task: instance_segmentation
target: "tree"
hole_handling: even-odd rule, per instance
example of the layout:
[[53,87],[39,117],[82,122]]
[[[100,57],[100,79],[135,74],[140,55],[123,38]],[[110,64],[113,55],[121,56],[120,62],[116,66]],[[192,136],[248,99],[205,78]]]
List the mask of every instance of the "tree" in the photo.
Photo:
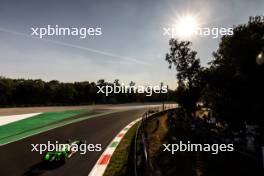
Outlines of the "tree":
[[[0,107],[17,106],[31,106],[70,105],[84,104],[107,103],[118,103],[131,102],[154,101],[160,101],[157,95],[153,94],[151,97],[146,97],[144,93],[140,94],[136,92],[132,91],[132,93],[126,93],[122,92],[118,93],[112,93],[107,96],[103,93],[98,93],[98,86],[109,86],[114,88],[114,85],[119,86],[124,86],[120,84],[117,78],[113,83],[107,82],[103,79],[98,80],[97,85],[95,82],[91,82],[85,81],[83,82],[65,83],[54,80],[47,82],[43,81],[39,79],[35,80],[28,79],[11,79],[0,76]],[[134,87],[136,84],[135,82],[131,81],[129,85]]]
[[249,22],[244,25],[240,25],[234,28],[234,35],[224,36],[221,40],[218,50],[213,54],[214,60],[210,63],[210,67],[207,71],[207,79],[208,83],[204,92],[205,100],[209,103],[216,113],[218,117],[228,122],[234,126],[241,126],[244,121],[251,123],[262,123],[264,115],[263,109],[264,105],[264,80],[263,82],[264,74],[264,65],[259,62],[256,58],[260,58],[260,53],[263,53],[264,45],[264,17],[256,16],[258,17],[250,17]]
[[119,79],[115,79],[114,82],[114,83],[116,86],[120,86]]
[[169,64],[169,68],[172,68],[173,64],[175,67],[177,72],[178,86],[177,91],[178,99],[178,103],[186,110],[190,117],[194,113],[196,105],[197,102],[200,96],[200,87],[199,85],[200,81],[199,76],[202,69],[200,65],[200,60],[196,56],[197,54],[198,53],[190,48],[191,42],[187,41],[179,41],[176,39],[171,39],[169,42],[170,48],[170,52],[166,54],[166,60]]

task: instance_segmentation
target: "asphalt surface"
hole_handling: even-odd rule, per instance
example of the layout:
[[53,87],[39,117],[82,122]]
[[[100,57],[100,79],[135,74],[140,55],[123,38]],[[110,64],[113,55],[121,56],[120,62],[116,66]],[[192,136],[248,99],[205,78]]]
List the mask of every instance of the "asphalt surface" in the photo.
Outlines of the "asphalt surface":
[[[147,107],[142,108],[129,109],[118,112],[89,119],[58,128],[33,136],[8,144],[0,147],[0,175],[7,176],[18,176],[22,175],[27,176],[39,175],[48,176],[54,175],[59,176],[87,176],[94,165],[106,147],[120,130],[130,122],[140,117],[147,109]],[[66,162],[66,164],[51,168],[43,165],[41,161],[42,157],[38,152],[31,152],[32,147],[31,144],[47,144],[47,141],[52,141],[54,144],[56,140],[62,143],[69,139],[76,139],[85,140],[91,144],[101,144],[103,149],[101,152],[88,152],[84,155],[78,154],[75,155]]]

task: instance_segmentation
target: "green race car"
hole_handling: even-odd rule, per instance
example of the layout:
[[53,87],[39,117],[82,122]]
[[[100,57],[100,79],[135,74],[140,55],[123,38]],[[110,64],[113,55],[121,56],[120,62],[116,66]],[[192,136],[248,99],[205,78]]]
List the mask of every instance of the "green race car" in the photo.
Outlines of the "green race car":
[[73,150],[73,146],[78,146],[84,142],[78,140],[71,142],[69,141],[65,144],[60,144],[60,149],[57,151],[48,151],[43,157],[43,162],[47,164],[55,163],[59,163],[63,164],[67,161],[66,160],[73,156],[76,152],[76,150]]

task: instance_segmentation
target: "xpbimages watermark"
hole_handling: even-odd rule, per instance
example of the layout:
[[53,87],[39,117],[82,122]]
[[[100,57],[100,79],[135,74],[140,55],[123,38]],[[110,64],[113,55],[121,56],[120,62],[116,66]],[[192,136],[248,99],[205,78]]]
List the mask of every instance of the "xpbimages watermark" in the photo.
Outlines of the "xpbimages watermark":
[[222,36],[229,35],[233,35],[233,28],[228,28],[220,27],[222,28],[215,27],[211,28],[207,27],[201,28],[202,27],[198,27],[192,30],[183,31],[178,29],[179,28],[173,27],[164,27],[163,30],[163,36],[166,36],[174,38],[179,36],[180,37],[186,33],[188,33],[188,36],[192,35],[203,36],[208,36],[214,38],[218,38]]
[[58,25],[53,26],[49,25],[48,25],[44,27],[32,27],[31,30],[31,36],[42,38],[45,36],[71,36],[78,37],[82,39],[84,39],[88,37],[89,36],[98,36],[102,35],[102,28],[100,27],[61,27]]
[[106,95],[107,96],[114,93],[114,94],[123,93],[133,93],[146,94],[146,96],[152,96],[153,93],[160,94],[160,93],[165,94],[168,92],[168,87],[166,86],[141,86],[143,85],[135,86],[128,86],[122,83],[121,85],[114,84],[110,85],[97,85],[98,90],[97,93],[102,93]]
[[47,141],[47,143],[45,144],[31,144],[31,152],[39,152],[39,154],[42,154],[48,152],[60,152],[67,151],[76,152],[80,152],[80,154],[86,154],[87,152],[100,151],[102,150],[102,148],[101,144],[88,144],[85,142],[81,142],[77,141],[69,143],[60,143],[57,141],[55,141],[55,143],[50,142],[52,141]]
[[199,151],[202,152],[209,152],[212,154],[217,154],[220,152],[229,152],[234,151],[234,145],[232,144],[196,144],[192,143],[189,141],[186,142],[188,143],[185,143],[181,141],[178,142],[180,143],[172,144],[163,144],[163,151],[166,152],[171,152],[169,153],[174,154],[177,152],[195,152]]

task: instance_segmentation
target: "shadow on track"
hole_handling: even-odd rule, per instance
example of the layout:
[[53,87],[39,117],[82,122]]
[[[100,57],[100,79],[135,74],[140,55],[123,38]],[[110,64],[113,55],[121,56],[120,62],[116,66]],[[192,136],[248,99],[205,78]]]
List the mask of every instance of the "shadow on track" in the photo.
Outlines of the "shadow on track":
[[49,170],[53,170],[58,168],[62,166],[64,164],[62,163],[51,164],[53,165],[49,164],[47,164],[43,162],[39,162],[41,163],[38,163],[34,165],[33,165],[22,175],[25,176],[38,176]]

